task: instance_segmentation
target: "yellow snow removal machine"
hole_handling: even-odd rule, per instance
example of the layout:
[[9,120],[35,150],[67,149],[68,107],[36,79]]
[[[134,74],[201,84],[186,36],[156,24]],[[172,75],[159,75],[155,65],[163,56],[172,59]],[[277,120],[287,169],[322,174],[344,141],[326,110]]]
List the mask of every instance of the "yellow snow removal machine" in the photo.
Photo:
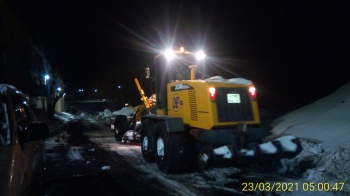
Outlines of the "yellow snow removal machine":
[[210,163],[217,159],[228,160],[234,164],[251,163],[267,160],[295,157],[302,149],[297,138],[293,136],[282,136],[271,141],[263,142],[262,138],[266,135],[267,131],[262,128],[260,118],[255,87],[251,81],[241,78],[226,79],[217,76],[204,79],[196,79],[196,75],[200,74],[203,67],[203,60],[206,55],[202,52],[195,53],[187,51],[182,47],[178,50],[168,50],[156,56],[154,60],[154,66],[145,68],[146,78],[153,78],[156,95],[156,112],[141,116],[140,137],[142,156],[148,162],[156,162],[160,170],[166,173],[174,173],[183,172],[195,165],[203,169]]

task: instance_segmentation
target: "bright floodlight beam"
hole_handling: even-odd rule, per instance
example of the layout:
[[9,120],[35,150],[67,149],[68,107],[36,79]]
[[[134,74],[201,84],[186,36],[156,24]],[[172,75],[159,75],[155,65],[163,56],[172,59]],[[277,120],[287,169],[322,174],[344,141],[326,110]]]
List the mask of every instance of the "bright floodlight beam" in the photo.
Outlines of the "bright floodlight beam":
[[198,51],[195,55],[197,60],[199,61],[205,59],[206,56],[204,52],[202,51]]
[[174,59],[175,55],[173,50],[169,49],[164,52],[165,58],[169,61],[173,59]]

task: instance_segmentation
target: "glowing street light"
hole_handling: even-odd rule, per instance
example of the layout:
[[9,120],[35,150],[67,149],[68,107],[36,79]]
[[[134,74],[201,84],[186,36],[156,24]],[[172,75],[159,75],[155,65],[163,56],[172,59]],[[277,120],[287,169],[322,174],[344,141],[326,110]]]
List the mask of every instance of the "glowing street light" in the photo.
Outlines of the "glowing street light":
[[47,80],[51,79],[50,78],[48,74],[47,74],[44,76],[45,80],[45,86],[47,84]]

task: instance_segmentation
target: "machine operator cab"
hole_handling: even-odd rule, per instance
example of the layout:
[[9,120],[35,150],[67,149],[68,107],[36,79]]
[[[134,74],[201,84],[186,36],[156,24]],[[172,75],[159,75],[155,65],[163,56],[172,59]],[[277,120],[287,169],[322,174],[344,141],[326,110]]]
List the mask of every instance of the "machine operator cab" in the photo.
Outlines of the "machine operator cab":
[[157,95],[157,108],[166,108],[166,87],[168,83],[184,80],[194,80],[197,78],[202,78],[205,74],[204,60],[206,56],[203,51],[199,51],[195,53],[187,51],[182,46],[179,50],[175,50],[169,49],[156,56],[154,60],[154,66],[152,71],[150,67],[146,67],[145,72],[145,77],[149,79],[151,78],[155,79],[154,88]]
[[[203,75],[204,71],[202,65],[206,56],[203,51],[199,51],[195,53],[190,52],[185,50],[183,46],[178,50],[173,50],[169,49],[155,57],[155,62],[154,66],[155,74],[154,72],[156,78],[166,78],[167,82],[179,80],[194,80],[199,75]],[[151,78],[151,71],[148,66],[145,71],[146,78]],[[197,69],[200,68],[200,70]],[[162,76],[163,77],[157,77]]]

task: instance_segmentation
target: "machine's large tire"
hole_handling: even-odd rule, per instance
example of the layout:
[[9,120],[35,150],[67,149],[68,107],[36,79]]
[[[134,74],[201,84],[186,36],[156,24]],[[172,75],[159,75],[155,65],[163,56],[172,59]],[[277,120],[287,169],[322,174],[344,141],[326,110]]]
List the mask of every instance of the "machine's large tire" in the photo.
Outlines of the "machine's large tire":
[[147,120],[143,120],[140,126],[141,138],[140,136],[141,146],[141,150],[143,158],[148,162],[152,163],[155,162],[155,137],[154,124],[151,120],[145,119]]
[[127,116],[123,115],[117,115],[115,119],[114,134],[116,141],[121,141],[123,136],[127,130],[128,126],[127,120]]
[[158,122],[155,129],[156,135],[156,160],[158,167],[162,172],[167,173],[182,173],[185,169],[185,159],[184,155],[185,151],[184,146],[184,141],[183,137],[181,133],[170,133],[166,132],[165,123],[163,122]]

